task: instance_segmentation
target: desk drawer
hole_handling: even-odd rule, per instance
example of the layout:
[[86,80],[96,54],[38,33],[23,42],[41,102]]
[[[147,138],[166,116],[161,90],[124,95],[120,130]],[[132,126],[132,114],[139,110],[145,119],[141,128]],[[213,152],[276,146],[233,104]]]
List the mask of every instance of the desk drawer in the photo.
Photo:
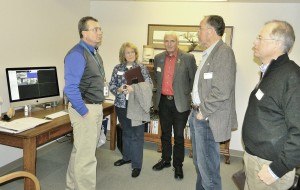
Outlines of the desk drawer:
[[62,126],[51,130],[47,133],[40,135],[37,137],[37,146],[43,145],[44,144],[50,141],[58,138],[62,136],[71,132],[72,132],[73,128],[69,125],[67,126]]

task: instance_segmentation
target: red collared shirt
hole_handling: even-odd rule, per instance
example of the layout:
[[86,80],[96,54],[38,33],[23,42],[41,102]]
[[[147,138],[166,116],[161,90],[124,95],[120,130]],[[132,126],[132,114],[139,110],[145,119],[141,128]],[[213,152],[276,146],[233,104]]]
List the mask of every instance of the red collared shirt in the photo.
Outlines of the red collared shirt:
[[176,63],[178,50],[177,49],[171,57],[167,52],[167,54],[165,59],[164,70],[162,84],[162,94],[165,95],[171,95],[173,96],[174,94],[172,86],[173,82],[174,73],[175,69],[175,65]]

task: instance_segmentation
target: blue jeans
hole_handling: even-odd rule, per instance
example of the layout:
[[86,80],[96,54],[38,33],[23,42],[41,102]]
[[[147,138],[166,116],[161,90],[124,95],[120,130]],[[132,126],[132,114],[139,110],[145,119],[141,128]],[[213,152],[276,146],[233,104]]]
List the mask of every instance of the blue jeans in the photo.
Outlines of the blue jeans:
[[141,169],[142,167],[143,155],[144,135],[144,127],[145,125],[143,124],[139,126],[132,127],[131,120],[127,118],[127,108],[121,108],[115,107],[117,115],[122,127],[122,138],[123,148],[122,146],[123,160],[127,161],[131,160],[132,169],[133,168],[137,168]]
[[220,162],[219,143],[215,142],[212,132],[209,126],[209,120],[198,120],[196,117],[197,112],[193,110],[190,115],[189,123],[192,140],[193,156],[193,160],[196,170],[197,175],[196,190],[221,190]]

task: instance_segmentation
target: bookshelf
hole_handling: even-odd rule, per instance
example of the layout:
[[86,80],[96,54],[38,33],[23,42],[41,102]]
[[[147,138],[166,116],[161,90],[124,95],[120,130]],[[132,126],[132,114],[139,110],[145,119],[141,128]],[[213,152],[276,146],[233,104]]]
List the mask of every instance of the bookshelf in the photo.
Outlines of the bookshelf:
[[[160,140],[161,135],[160,124],[159,125],[158,115],[154,113],[151,113],[151,121],[145,125],[145,127],[144,140],[147,141],[157,143],[159,145],[161,142],[161,138]],[[158,151],[160,152],[161,151],[161,147],[158,147]]]
[[[157,144],[157,151],[160,152],[161,152],[162,149],[161,144],[161,132],[159,120],[158,116],[152,116],[151,119],[150,125],[153,120],[158,121],[157,123],[158,131],[157,133],[147,132],[144,133],[144,140],[147,141],[152,142]],[[226,164],[230,164],[230,153],[229,151],[230,139],[226,141],[221,143],[220,144],[220,154],[222,154],[225,158],[225,162]],[[154,78],[154,65],[152,64],[144,64],[148,70],[151,77],[153,81],[154,90],[153,91],[153,101],[155,101],[156,85],[155,81],[153,80]],[[185,137],[184,144],[185,148],[189,149],[190,150],[189,157],[192,157],[192,144],[191,139],[187,138],[186,137],[186,131],[185,133]],[[172,136],[172,144],[174,144],[174,139]],[[189,130],[189,129],[188,125],[185,129],[185,130]]]
[[[147,141],[152,142],[157,144],[157,151],[160,152],[162,151],[161,138],[161,129],[159,121],[158,114],[154,112],[152,113],[151,114],[151,121],[145,125],[145,127],[144,140]],[[190,131],[188,125],[185,129],[184,134],[185,139],[184,141],[184,147],[190,150],[190,152],[189,156],[192,157],[192,143],[190,139]],[[172,136],[172,144],[174,144],[174,139]]]

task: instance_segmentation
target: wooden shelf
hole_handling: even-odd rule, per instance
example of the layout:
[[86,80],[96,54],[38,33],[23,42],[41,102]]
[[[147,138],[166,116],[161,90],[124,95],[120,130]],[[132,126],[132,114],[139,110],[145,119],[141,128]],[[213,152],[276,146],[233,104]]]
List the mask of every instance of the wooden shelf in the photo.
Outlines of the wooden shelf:
[[[161,138],[160,139],[161,135],[161,129],[159,121],[158,124],[158,134],[153,134],[145,132],[144,135],[144,140],[150,142],[156,143],[157,145],[157,152],[161,152],[162,151]],[[192,143],[190,139],[185,139],[184,142],[185,149],[186,148],[190,150],[190,155],[188,156],[192,157]],[[174,140],[173,136],[171,140],[172,144],[174,144]]]
[[[157,152],[161,152],[162,151],[161,140],[161,128],[159,123],[159,129],[158,127],[159,133],[160,134],[153,134],[145,132],[144,135],[144,140],[150,142],[156,143],[157,145]],[[220,154],[221,154],[225,157],[225,161],[223,161],[227,164],[230,164],[230,154],[229,150],[230,140],[227,140],[227,141],[220,143]],[[190,150],[189,156],[191,159],[193,154],[192,151],[192,143],[191,139],[185,139],[184,142],[184,146],[185,148]],[[174,139],[172,136],[172,144],[174,144]]]
[[160,143],[161,142],[160,137],[161,136],[157,134],[153,134],[145,132],[144,135],[144,140],[147,141],[151,142]]

